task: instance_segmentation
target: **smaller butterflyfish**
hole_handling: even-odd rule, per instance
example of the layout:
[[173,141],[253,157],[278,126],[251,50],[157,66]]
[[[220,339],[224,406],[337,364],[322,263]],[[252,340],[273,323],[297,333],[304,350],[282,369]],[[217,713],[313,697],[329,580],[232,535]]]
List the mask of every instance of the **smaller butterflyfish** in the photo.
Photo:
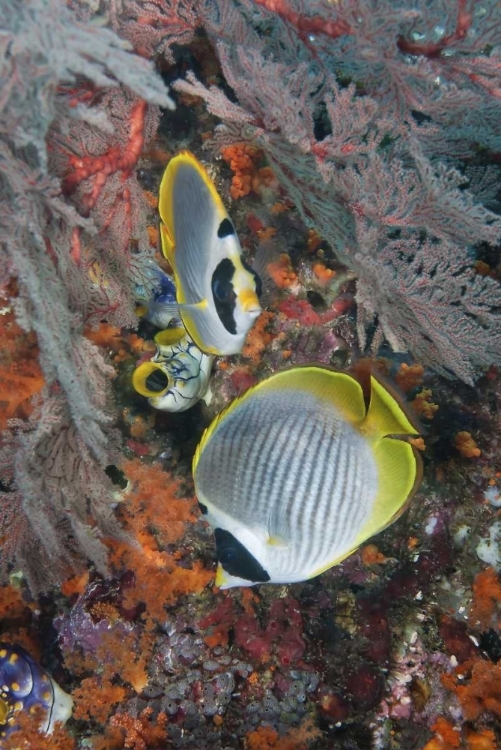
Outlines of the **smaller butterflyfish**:
[[213,356],[202,352],[185,332],[184,328],[170,328],[158,333],[154,339],[157,346],[157,352],[152,359],[141,363],[134,371],[132,377],[132,385],[139,394],[147,398],[151,406],[158,410],[174,412],[186,411],[202,399],[209,404],[212,395],[209,386],[213,360]]
[[351,375],[312,365],[292,368],[275,374],[250,389],[228,406],[206,430],[196,451],[193,462],[195,488],[201,511],[214,530],[218,566],[215,584],[224,589],[267,582],[283,584],[303,581],[318,575],[346,558],[368,539],[394,522],[404,510],[421,480],[421,460],[415,448],[408,440],[418,432],[395,397],[379,380],[372,376],[370,399],[367,406],[361,384]]
[[204,168],[192,153],[184,150],[170,161],[162,178],[159,194],[160,232],[162,250],[173,270],[177,293],[177,304],[174,310],[180,317],[189,335],[201,350],[210,354],[229,355],[240,352],[248,332],[261,311],[259,300],[260,292],[260,278],[245,261],[235,228],[212,181]]

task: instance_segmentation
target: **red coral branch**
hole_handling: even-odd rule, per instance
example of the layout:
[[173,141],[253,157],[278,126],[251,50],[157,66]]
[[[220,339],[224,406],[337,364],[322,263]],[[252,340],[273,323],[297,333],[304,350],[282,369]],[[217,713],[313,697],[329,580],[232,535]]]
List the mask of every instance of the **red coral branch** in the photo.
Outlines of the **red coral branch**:
[[466,0],[458,0],[458,13],[456,27],[455,31],[437,42],[420,43],[411,41],[402,37],[398,38],[397,45],[401,52],[408,54],[424,56],[430,58],[438,57],[443,50],[455,42],[463,40],[471,26],[472,20],[472,14],[466,10]]
[[276,14],[296,28],[300,37],[303,41],[308,34],[324,34],[333,38],[337,38],[343,35],[354,33],[351,27],[345,20],[341,19],[326,20],[320,16],[306,17],[290,8],[286,0],[254,0],[256,4],[265,8],[269,11]]
[[110,147],[104,154],[97,156],[70,156],[70,170],[63,181],[62,188],[65,195],[71,195],[82,181],[95,176],[94,182],[90,191],[82,200],[82,205],[85,210],[89,211],[94,207],[109,176],[114,173],[121,171],[125,180],[129,176],[138,159],[144,144],[144,128],[147,105],[145,101],[140,100],[131,110],[129,136],[126,146],[123,150],[115,146]]

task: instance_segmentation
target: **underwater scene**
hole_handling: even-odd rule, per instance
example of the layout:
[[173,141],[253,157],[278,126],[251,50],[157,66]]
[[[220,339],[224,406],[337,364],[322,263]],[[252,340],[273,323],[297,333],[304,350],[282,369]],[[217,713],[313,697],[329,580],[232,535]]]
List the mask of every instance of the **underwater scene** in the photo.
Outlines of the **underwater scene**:
[[0,0],[0,750],[496,750],[501,747],[501,3],[493,0]]

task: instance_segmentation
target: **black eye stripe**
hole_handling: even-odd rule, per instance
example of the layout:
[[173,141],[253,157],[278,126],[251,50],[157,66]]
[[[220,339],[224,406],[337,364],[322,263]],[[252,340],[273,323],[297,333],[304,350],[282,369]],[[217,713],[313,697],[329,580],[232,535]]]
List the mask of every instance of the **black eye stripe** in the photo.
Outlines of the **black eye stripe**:
[[236,334],[236,324],[234,315],[236,303],[236,295],[234,291],[232,282],[235,272],[235,267],[229,258],[225,258],[219,263],[214,272],[212,277],[211,286],[213,298],[217,313],[222,323],[228,332],[232,334]]
[[218,233],[217,231],[218,238],[222,239],[228,236],[235,235],[235,230],[231,222],[228,218],[225,218],[220,224],[218,228]]
[[156,369],[148,375],[145,381],[145,386],[149,391],[158,393],[164,390],[168,385],[168,378],[166,374],[160,369]]
[[214,532],[216,544],[217,557],[223,568],[230,575],[254,582],[266,582],[270,580],[270,576],[251,553],[229,532],[220,528],[216,528]]

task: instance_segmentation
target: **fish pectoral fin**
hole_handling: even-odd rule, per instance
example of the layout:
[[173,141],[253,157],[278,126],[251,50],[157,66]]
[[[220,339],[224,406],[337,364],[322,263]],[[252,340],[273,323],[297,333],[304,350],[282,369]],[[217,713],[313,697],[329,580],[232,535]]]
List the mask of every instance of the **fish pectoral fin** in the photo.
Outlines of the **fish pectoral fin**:
[[422,477],[422,460],[416,448],[404,440],[396,438],[385,437],[374,444],[373,449],[378,471],[378,490],[370,517],[357,536],[357,547],[369,538],[383,530],[393,523],[405,510],[419,485]]
[[286,549],[289,545],[288,545],[284,531],[286,529],[285,520],[286,515],[283,509],[275,508],[270,509],[268,519],[266,539],[266,544],[273,547]]
[[281,537],[277,535],[269,536],[265,543],[274,547],[283,549],[287,549],[289,546],[285,540]]
[[163,313],[172,313],[173,316],[179,316],[179,313],[184,311],[187,312],[203,310],[207,307],[207,300],[201,300],[200,302],[194,303],[163,302],[157,302],[157,309]]

